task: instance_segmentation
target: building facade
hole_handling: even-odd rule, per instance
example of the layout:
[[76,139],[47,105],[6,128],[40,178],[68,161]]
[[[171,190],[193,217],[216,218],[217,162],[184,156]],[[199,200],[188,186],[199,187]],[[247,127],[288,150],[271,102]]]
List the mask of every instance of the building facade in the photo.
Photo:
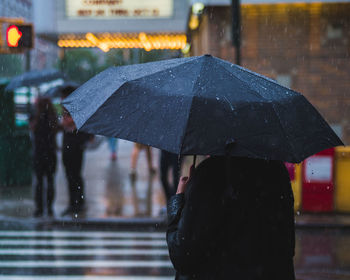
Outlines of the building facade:
[[0,3],[0,16],[3,17],[7,17],[16,18],[20,17],[26,19],[24,20],[31,21],[33,18],[33,0],[15,0],[17,1],[9,0],[1,0]]
[[[241,65],[247,68],[272,78],[282,84],[302,93],[316,107],[346,144],[350,144],[350,15],[350,2],[338,3],[291,3],[249,4],[244,2],[241,6]],[[227,4],[217,5],[211,1],[210,6],[206,7],[200,18],[199,26],[194,30],[189,30],[191,45],[191,55],[200,55],[208,53],[235,63],[235,49],[232,45],[231,34],[231,9]]]
[[38,16],[37,25],[37,31],[40,36],[50,38],[56,41],[59,47],[63,49],[80,48],[98,48],[105,52],[115,48],[120,49],[138,49],[142,48],[147,51],[155,49],[181,49],[186,43],[186,23],[189,5],[187,0],[130,0],[126,1],[118,0],[77,0],[73,1],[65,0],[36,0],[37,6],[36,13]]

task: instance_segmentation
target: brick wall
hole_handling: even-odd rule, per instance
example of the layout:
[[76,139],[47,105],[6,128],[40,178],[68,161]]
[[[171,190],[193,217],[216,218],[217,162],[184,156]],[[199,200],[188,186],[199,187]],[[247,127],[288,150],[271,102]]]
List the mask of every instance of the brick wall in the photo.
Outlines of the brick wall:
[[[339,125],[342,130],[342,138],[346,144],[350,144],[350,7],[350,3],[343,3],[325,4],[316,3],[312,4],[285,4],[263,5],[242,5],[242,66],[275,79],[283,78],[290,82],[290,87],[304,94],[308,99],[320,112],[330,124]],[[198,55],[209,53],[218,57],[234,62],[234,55],[235,51],[231,44],[231,14],[230,7],[209,7],[202,19],[199,29],[192,34],[192,55]]]

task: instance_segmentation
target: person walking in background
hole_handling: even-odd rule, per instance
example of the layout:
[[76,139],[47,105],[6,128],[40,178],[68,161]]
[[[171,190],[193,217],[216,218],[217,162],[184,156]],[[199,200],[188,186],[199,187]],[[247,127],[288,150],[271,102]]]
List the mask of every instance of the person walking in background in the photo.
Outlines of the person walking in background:
[[219,156],[213,156],[203,161],[197,168],[191,167],[189,178],[181,176],[176,195],[172,197],[168,205],[168,219],[167,240],[170,258],[177,272],[177,279],[185,280],[190,279],[213,280],[229,279],[252,280],[295,280],[293,260],[295,245],[295,236],[293,202],[293,194],[288,174],[283,162],[254,159]]
[[117,148],[117,138],[111,137],[110,137],[106,140],[108,140],[108,144],[110,152],[110,158],[113,162],[114,161],[117,159],[117,152],[116,154]]
[[[53,207],[54,195],[55,192],[54,187],[54,175],[56,167],[56,135],[58,127],[57,115],[51,102],[50,99],[41,97],[36,102],[36,111],[34,116],[31,121],[30,126],[33,133],[34,141],[34,168],[37,182],[35,188],[35,209],[34,216],[37,217],[44,215],[44,206],[46,203],[47,209],[47,213],[50,217],[54,215]],[[47,187],[44,201],[43,202],[44,178],[46,178]]]
[[[82,176],[83,153],[87,142],[92,139],[92,135],[82,132],[78,132],[71,116],[65,108],[63,111],[63,119],[62,123],[63,129],[63,135],[62,158],[68,184],[69,200],[69,205],[66,210],[62,214],[62,216],[81,213],[84,209],[85,204],[84,189],[84,182]],[[62,89],[62,97],[65,98],[77,88],[69,86]]]
[[[166,150],[161,150],[160,159],[160,175],[163,188],[165,195],[167,203],[174,194],[175,194],[177,185],[179,181],[181,165],[181,158],[179,158],[179,155],[165,151]],[[172,179],[169,183],[168,173],[170,169],[172,174]]]
[[146,154],[149,173],[151,176],[155,174],[156,171],[154,167],[153,168],[152,155],[151,147],[149,146],[138,143],[134,143],[134,146],[132,151],[131,160],[131,169],[130,178],[133,180],[135,180],[137,176],[137,172],[136,169],[138,157],[141,150],[145,150]]

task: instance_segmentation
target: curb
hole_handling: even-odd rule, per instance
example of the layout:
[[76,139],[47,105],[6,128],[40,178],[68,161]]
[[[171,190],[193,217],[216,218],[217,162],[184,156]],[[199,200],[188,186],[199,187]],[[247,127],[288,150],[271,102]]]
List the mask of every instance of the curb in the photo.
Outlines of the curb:
[[[102,228],[105,230],[122,230],[137,231],[141,230],[154,231],[165,231],[167,226],[167,222],[166,218],[120,218],[53,218],[17,218],[1,217],[0,222],[1,228],[8,228],[20,230],[23,229],[31,229],[36,230],[45,229],[47,230],[54,229],[58,230],[64,228],[79,230],[84,229],[88,230]],[[330,229],[350,230],[350,223],[323,222],[301,221],[296,221],[295,226],[296,230],[307,230]]]
[[125,229],[132,230],[150,230],[159,231],[166,230],[167,224],[166,219],[158,218],[116,218],[94,219],[90,218],[86,219],[72,219],[67,218],[63,219],[57,219],[52,222],[52,226],[62,228],[62,226],[85,228],[97,228],[102,227],[107,230]]
[[165,218],[77,218],[79,219],[71,218],[7,218],[2,217],[0,220],[0,228],[7,228],[19,230],[25,229],[40,230],[61,229],[63,228],[68,229],[79,230],[84,229],[88,230],[102,228],[107,231],[110,230],[121,230],[138,231],[142,230],[153,231],[165,231],[166,229],[167,223]]
[[350,224],[335,223],[331,223],[313,222],[304,222],[300,221],[295,223],[295,227],[298,231],[299,228],[300,230],[307,229],[340,229],[344,230],[346,229],[350,229]]

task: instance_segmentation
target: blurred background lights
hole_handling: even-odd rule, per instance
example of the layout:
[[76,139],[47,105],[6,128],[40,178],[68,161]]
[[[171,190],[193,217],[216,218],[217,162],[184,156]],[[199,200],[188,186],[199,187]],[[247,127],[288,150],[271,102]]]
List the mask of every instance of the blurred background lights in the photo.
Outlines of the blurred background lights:
[[198,28],[199,24],[199,19],[197,15],[196,14],[192,14],[189,21],[189,28],[192,30],[194,30]]
[[192,7],[192,13],[198,15],[202,14],[203,11],[205,7],[203,3],[199,2],[197,2],[193,4]]
[[76,34],[69,34],[61,35],[58,41],[57,46],[64,48],[91,48],[95,47],[100,48],[103,52],[107,52],[111,49],[116,48],[142,48],[148,51],[155,49],[176,49],[181,50],[186,46],[187,38],[185,34],[172,33],[170,34],[146,34],[145,32],[124,34],[120,33],[110,33],[94,34],[89,32],[84,35]]

